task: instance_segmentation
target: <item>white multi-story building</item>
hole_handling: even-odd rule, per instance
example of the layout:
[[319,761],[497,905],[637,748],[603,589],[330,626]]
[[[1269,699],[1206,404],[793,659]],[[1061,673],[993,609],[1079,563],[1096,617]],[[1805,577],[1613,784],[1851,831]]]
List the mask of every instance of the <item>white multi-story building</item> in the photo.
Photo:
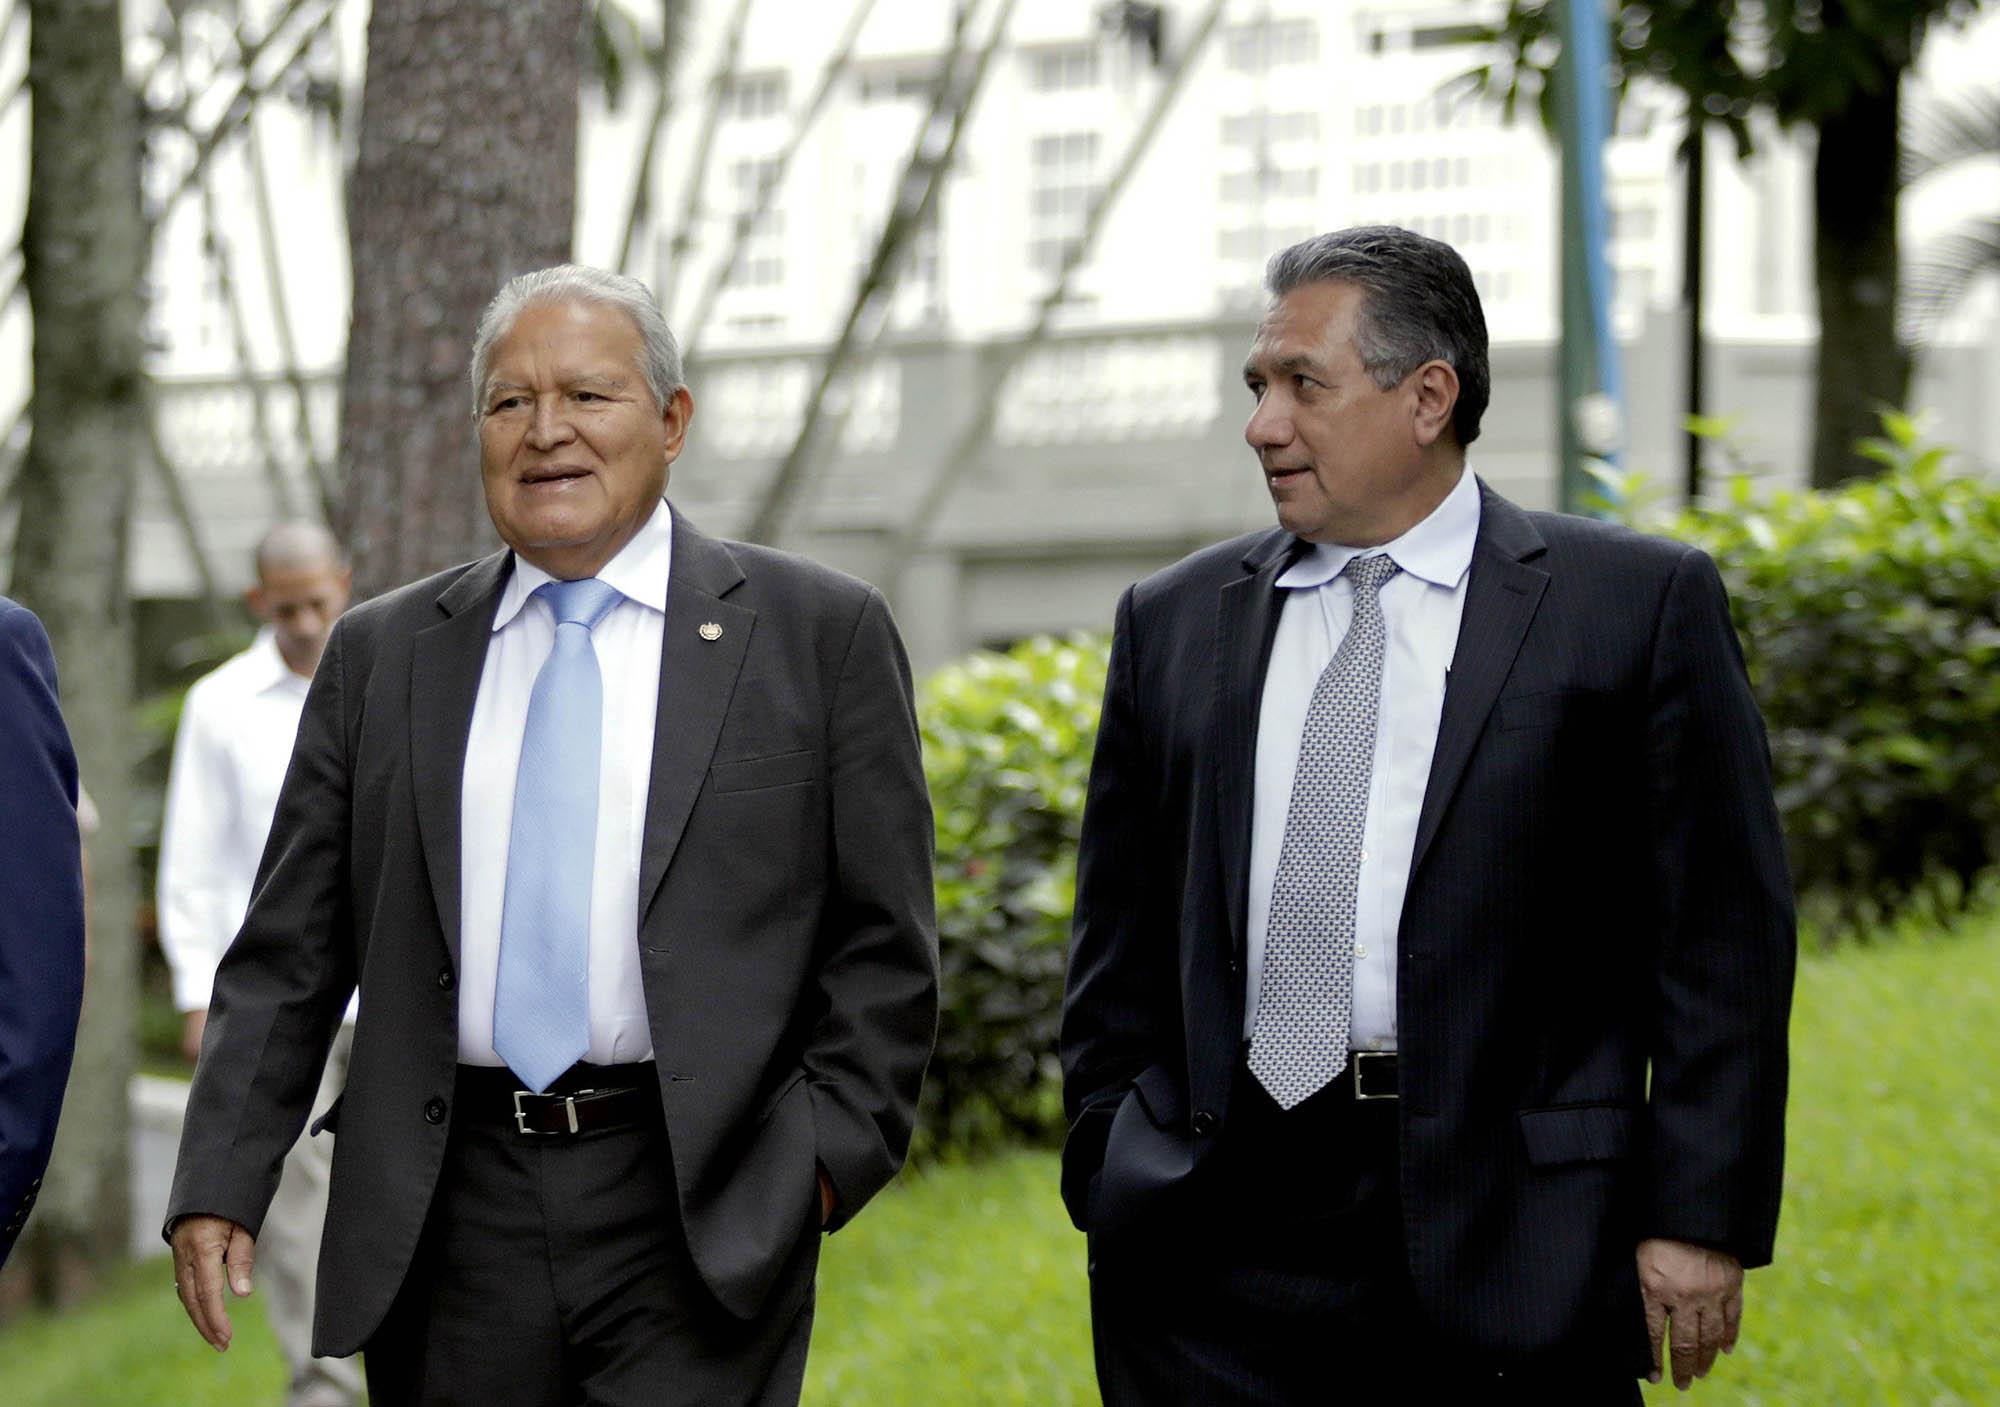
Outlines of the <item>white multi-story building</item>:
[[[1514,124],[1461,81],[1482,55],[1464,41],[1497,6],[1479,0],[1227,0],[1035,351],[1014,356],[1107,179],[1125,163],[1210,0],[1164,0],[1159,53],[1078,0],[1017,0],[930,221],[916,239],[892,303],[836,395],[842,432],[787,524],[786,538],[892,585],[921,658],[1036,628],[1103,622],[1116,585],[1194,545],[1268,520],[1269,508],[1238,433],[1249,404],[1237,381],[1269,253],[1319,230],[1372,220],[1399,223],[1454,243],[1475,271],[1495,346],[1496,400],[1475,464],[1504,490],[1537,505],[1552,497],[1559,163],[1528,102]],[[652,182],[658,204],[631,257],[694,352],[695,443],[676,473],[676,498],[719,532],[743,527],[788,448],[920,136],[950,50],[957,0],[875,0],[816,120],[795,137],[855,11],[849,4],[750,0],[732,71],[718,72],[738,0],[695,0]],[[319,458],[332,460],[333,403],[349,299],[336,126],[291,102],[269,102],[213,167],[213,221],[194,198],[170,208],[158,234],[150,318],[169,449],[195,490],[217,569],[229,577],[280,499],[260,441],[296,476],[304,447],[287,390],[244,391],[243,361],[267,381],[282,365],[281,305],[298,362],[315,378],[308,408]],[[1801,142],[1767,130],[1749,162],[1712,134],[1707,222],[1711,408],[1738,417],[1751,455],[1788,470],[1805,459],[1812,350],[1810,159]],[[1679,462],[1682,102],[1669,91],[1638,87],[1626,99],[1606,155],[1618,330],[1626,348],[1630,462],[1670,481]],[[576,256],[608,263],[618,250],[651,101],[642,81],[614,109],[594,84],[585,91]],[[1986,455],[2000,438],[2000,344],[1989,298],[1957,321],[1954,348],[1918,382],[1946,437]],[[185,548],[149,487],[132,558],[142,592],[184,594],[192,582]],[[225,110],[234,85],[199,81],[226,66],[230,22],[189,9],[184,29],[198,126]],[[315,69],[359,104],[366,5],[344,0],[311,47]],[[2000,15],[1932,41],[1924,62],[1933,82],[1975,81],[2000,49]],[[25,395],[27,325],[20,300],[0,316],[0,418]],[[171,31],[143,4],[130,6],[132,70],[154,75]],[[909,553],[909,514],[945,472],[954,486]],[[180,178],[171,141],[148,173],[148,196],[163,203]],[[974,0],[964,42],[984,45],[1003,0]],[[21,162],[0,166],[0,220],[18,215]],[[26,152],[20,104],[0,120],[0,150]],[[228,317],[216,250],[226,251],[244,326]],[[739,244],[730,236],[774,176],[773,198]],[[253,32],[282,6],[243,0]],[[19,33],[0,48],[6,73],[22,63]],[[717,94],[706,169],[692,169]],[[273,228],[258,223],[260,164]]]

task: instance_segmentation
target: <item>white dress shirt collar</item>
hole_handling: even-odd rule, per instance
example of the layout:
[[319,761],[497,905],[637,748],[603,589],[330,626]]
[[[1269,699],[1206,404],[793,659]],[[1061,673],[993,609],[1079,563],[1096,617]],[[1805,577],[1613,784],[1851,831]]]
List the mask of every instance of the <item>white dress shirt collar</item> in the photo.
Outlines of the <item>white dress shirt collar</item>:
[[[1406,573],[1436,586],[1454,589],[1469,569],[1481,516],[1477,479],[1467,467],[1449,493],[1427,517],[1381,549]],[[1316,588],[1338,577],[1352,559],[1373,549],[1314,543],[1275,583],[1282,588]]]
[[[664,615],[671,563],[672,511],[664,498],[639,531],[595,576],[618,590],[623,597]],[[516,553],[512,572],[496,610],[491,629],[496,633],[507,627],[538,588],[555,578]]]
[[278,688],[287,688],[303,694],[310,680],[293,671],[284,658],[276,640],[274,628],[267,625],[260,629],[252,643],[237,661],[241,674],[240,683],[247,694],[260,694]]

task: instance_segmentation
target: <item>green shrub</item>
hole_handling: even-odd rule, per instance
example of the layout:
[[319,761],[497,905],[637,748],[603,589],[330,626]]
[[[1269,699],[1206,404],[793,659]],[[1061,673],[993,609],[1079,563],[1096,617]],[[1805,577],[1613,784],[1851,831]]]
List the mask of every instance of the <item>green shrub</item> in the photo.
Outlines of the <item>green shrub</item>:
[[1726,579],[1753,680],[1769,727],[1778,795],[1797,887],[1811,912],[1831,932],[1852,931],[1913,900],[1951,903],[2000,855],[2000,485],[1948,472],[1948,450],[1926,445],[1912,417],[1885,415],[1886,438],[1862,446],[1883,468],[1882,475],[1823,492],[1783,492],[1758,503],[1744,477],[1733,481],[1726,503],[1682,512],[1668,530],[1709,550]]
[[1062,1128],[1057,1042],[1080,822],[1105,674],[1103,642],[1080,636],[1069,640],[1033,639],[1003,653],[981,652],[931,675],[920,693],[919,716],[937,828],[937,893],[944,1005],[937,1049],[924,1092],[917,1143],[918,1155],[985,1150],[1011,1142],[1052,1140]]

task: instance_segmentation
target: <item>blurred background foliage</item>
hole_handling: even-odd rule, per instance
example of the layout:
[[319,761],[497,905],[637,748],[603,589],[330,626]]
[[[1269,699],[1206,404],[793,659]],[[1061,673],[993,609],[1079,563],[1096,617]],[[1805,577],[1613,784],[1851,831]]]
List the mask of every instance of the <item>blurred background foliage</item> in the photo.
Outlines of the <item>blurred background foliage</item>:
[[1825,491],[1782,491],[1759,501],[1748,476],[1736,476],[1722,500],[1684,510],[1659,526],[1708,550],[1721,567],[1767,726],[1795,884],[1812,927],[1830,940],[1861,935],[1906,906],[1955,909],[1981,873],[2000,860],[2000,546],[2000,484],[1952,473],[1952,451],[1926,442],[1918,419],[1894,412],[1882,415],[1884,434],[1860,447],[1884,472]]
[[[1778,801],[1810,943],[1855,942],[1914,912],[1948,923],[2000,860],[2000,519],[2000,485],[1952,473],[1952,451],[1926,442],[1917,417],[1885,413],[1884,434],[1861,447],[1883,474],[1834,489],[1758,495],[1752,475],[1740,472],[1716,502],[1671,514],[1657,507],[1642,474],[1608,475],[1607,511],[1705,548],[1720,564],[1770,735]],[[1105,672],[1105,640],[1083,635],[976,654],[931,676],[918,705],[938,829],[937,887],[945,1009],[920,1121],[919,1157],[984,1152],[1016,1142],[1056,1142],[1062,1133],[1056,1048],[1078,833]],[[1698,427],[1724,439],[1727,425]]]
[[920,1112],[918,1155],[989,1151],[1015,1142],[1047,1142],[1063,1128],[1056,1045],[1075,880],[1075,852],[1105,675],[1106,642],[1082,635],[1067,639],[1035,638],[1004,652],[979,652],[930,676],[919,699],[919,718],[937,825],[936,885],[944,1003],[939,1038]]
[[[1604,472],[1601,510],[1701,546],[1719,562],[1769,733],[1780,809],[1810,942],[1857,942],[1913,911],[1946,924],[2000,863],[2000,484],[1956,473],[1951,449],[1927,442],[1919,418],[1892,412],[1862,451],[1882,466],[1881,476],[1828,490],[1759,494],[1754,466],[1740,462],[1725,492],[1696,509],[1665,510],[1644,474]],[[1082,812],[1109,642],[1080,634],[976,653],[929,676],[919,693],[919,718],[937,826],[936,878],[944,1005],[914,1151],[922,1159],[984,1154],[1021,1143],[1052,1145],[1063,1133],[1056,1048]],[[167,687],[144,704],[142,731],[151,763],[140,809],[142,862],[156,841],[158,793],[181,690]],[[156,1071],[178,1069],[178,1033],[163,965],[149,952],[141,1021],[142,1063]],[[1712,420],[1696,427],[1727,449],[1730,425]]]

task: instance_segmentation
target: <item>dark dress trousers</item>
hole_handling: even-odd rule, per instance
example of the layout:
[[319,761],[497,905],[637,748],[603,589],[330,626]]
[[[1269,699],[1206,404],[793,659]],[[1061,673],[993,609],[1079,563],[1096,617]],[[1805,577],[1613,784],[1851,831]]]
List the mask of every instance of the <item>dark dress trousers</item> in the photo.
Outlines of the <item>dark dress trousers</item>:
[[[643,836],[638,939],[661,1114],[655,1141],[664,1176],[618,1181],[625,1193],[671,1201],[652,1210],[683,1237],[697,1288],[736,1320],[754,1321],[799,1250],[819,1164],[837,1189],[836,1228],[894,1176],[905,1151],[937,1014],[930,822],[906,661],[883,599],[869,586],[789,554],[711,539],[675,514],[653,757]],[[258,1229],[286,1150],[303,1125],[328,1045],[356,983],[362,998],[346,1092],[329,1117],[338,1129],[319,1279],[314,1352],[345,1356],[369,1344],[410,1273],[448,1159],[475,1116],[456,1107],[461,772],[494,610],[513,560],[504,552],[371,600],[337,624],[314,679],[247,919],[221,965],[170,1201],[170,1218],[203,1211]],[[561,1208],[589,1236],[589,1203]]]
[[23,1229],[49,1159],[74,1048],[84,975],[84,911],[77,813],[77,765],[58,705],[55,663],[47,636],[32,612],[0,596],[0,1264],[4,1262]]
[[[1312,1125],[1393,1223],[1387,1256],[1426,1340],[1455,1362],[1504,1372],[1595,1360],[1642,1372],[1646,1349],[1633,1250],[1644,1237],[1669,1237],[1726,1250],[1754,1268],[1771,1257],[1780,1191],[1794,921],[1762,730],[1717,572],[1701,551],[1592,521],[1521,510],[1481,485],[1482,515],[1398,932],[1399,1101],[1334,1108]],[[1172,1245],[1218,1214],[1284,1234],[1297,1205],[1262,1197],[1263,1181],[1231,1149],[1258,1142],[1279,1181],[1299,1175],[1244,1069],[1244,934],[1258,705],[1281,602],[1274,583],[1300,545],[1276,529],[1204,550],[1130,589],[1121,600],[1084,824],[1062,1050],[1072,1128],[1064,1151],[1063,1196],[1101,1271],[1114,1271],[1142,1246]],[[1350,1156],[1354,1116],[1380,1122],[1385,1165]]]

